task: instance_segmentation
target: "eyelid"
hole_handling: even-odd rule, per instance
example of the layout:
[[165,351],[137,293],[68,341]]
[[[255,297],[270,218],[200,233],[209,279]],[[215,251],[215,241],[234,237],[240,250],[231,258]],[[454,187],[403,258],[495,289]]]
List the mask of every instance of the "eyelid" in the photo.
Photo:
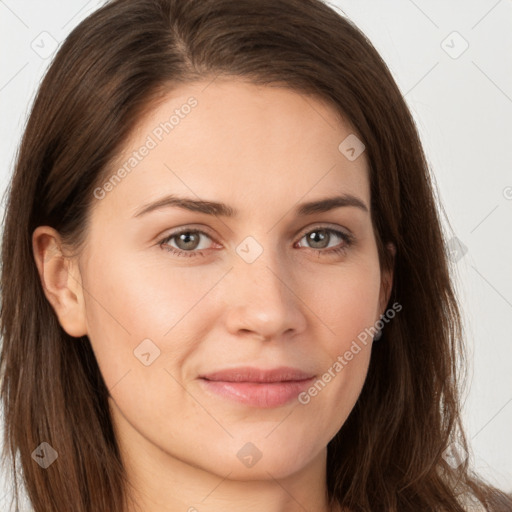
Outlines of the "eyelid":
[[203,225],[198,225],[190,224],[192,225],[187,225],[173,229],[167,231],[157,237],[158,241],[163,239],[178,236],[185,232],[197,232],[201,234],[207,235],[209,237],[214,241],[216,241],[216,237],[209,228]]
[[353,233],[347,228],[337,225],[330,224],[328,223],[324,223],[320,222],[307,227],[300,231],[298,236],[301,238],[310,232],[316,229],[327,229],[341,232],[350,238],[354,237]]

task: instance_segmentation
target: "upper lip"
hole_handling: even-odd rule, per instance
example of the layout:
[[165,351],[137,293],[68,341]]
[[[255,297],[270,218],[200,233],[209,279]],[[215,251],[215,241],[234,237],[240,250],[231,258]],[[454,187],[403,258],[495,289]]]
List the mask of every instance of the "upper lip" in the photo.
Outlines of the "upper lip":
[[236,382],[260,382],[267,383],[289,381],[295,381],[306,380],[314,377],[314,374],[306,372],[296,368],[290,367],[279,367],[271,369],[264,369],[253,367],[237,367],[235,368],[225,369],[202,375],[199,378],[215,381]]

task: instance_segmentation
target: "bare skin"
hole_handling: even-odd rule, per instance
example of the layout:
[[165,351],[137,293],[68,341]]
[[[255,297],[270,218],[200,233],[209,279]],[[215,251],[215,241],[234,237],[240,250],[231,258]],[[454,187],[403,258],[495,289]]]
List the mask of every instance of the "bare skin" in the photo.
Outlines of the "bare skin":
[[[259,87],[239,81],[219,80],[178,86],[140,122],[112,169],[112,174],[152,137],[156,143],[123,179],[102,189],[94,201],[86,248],[77,258],[66,257],[58,232],[45,225],[33,231],[34,254],[45,292],[64,330],[72,336],[88,336],[110,394],[111,414],[135,498],[144,512],[329,511],[326,488],[326,448],[354,407],[366,377],[371,352],[372,338],[333,376],[333,364],[348,351],[361,332],[374,325],[385,311],[393,275],[381,271],[370,213],[370,192],[366,153],[351,161],[337,147],[354,130],[321,101],[283,88]],[[281,405],[266,407],[250,405],[210,391],[201,374],[240,365],[267,369],[291,365],[319,378],[331,369],[329,382],[304,404],[295,398]],[[230,218],[170,206],[135,216],[144,206],[170,194],[225,203],[239,212]],[[300,204],[343,194],[355,196],[367,209],[349,205],[300,217],[295,210]],[[155,130],[179,108],[179,120],[168,133]],[[187,238],[169,237],[183,227],[203,231]],[[352,245],[330,229],[353,235]],[[182,108],[192,96],[198,101],[194,108]],[[165,248],[190,253],[179,256]],[[346,247],[340,254],[326,251]]]

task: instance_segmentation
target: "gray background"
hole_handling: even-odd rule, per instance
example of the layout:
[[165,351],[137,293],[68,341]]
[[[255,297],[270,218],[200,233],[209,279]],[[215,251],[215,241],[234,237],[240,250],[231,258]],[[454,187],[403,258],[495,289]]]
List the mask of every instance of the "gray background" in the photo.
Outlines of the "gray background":
[[[416,120],[437,185],[439,196],[458,242],[454,242],[454,264],[468,339],[470,370],[464,405],[464,421],[472,449],[469,455],[475,470],[506,491],[512,492],[512,211],[512,0],[453,1],[391,0],[384,2],[365,0],[344,0],[327,2],[353,20],[373,43],[389,66]],[[39,1],[31,0],[0,0],[0,111],[0,182],[2,195],[9,180],[16,150],[37,86],[51,58],[52,51],[81,20],[102,4],[96,0]],[[6,490],[0,496],[0,504],[4,510],[9,485],[0,473],[0,482]]]

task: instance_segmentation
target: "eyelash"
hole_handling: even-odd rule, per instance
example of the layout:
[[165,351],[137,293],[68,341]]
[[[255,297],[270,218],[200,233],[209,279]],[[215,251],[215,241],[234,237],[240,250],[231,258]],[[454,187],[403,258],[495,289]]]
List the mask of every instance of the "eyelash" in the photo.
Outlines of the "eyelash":
[[[315,231],[320,230],[335,234],[344,240],[344,246],[335,248],[315,250],[314,248],[308,248],[318,253],[319,256],[330,255],[344,255],[353,244],[355,240],[354,236],[344,232],[327,227],[317,226],[303,233],[300,238],[299,241],[307,235]],[[161,248],[179,257],[190,257],[203,256],[205,255],[203,250],[184,251],[167,245],[166,243],[184,233],[200,234],[204,235],[211,239],[211,237],[204,231],[193,229],[184,229],[167,236],[158,243]]]

